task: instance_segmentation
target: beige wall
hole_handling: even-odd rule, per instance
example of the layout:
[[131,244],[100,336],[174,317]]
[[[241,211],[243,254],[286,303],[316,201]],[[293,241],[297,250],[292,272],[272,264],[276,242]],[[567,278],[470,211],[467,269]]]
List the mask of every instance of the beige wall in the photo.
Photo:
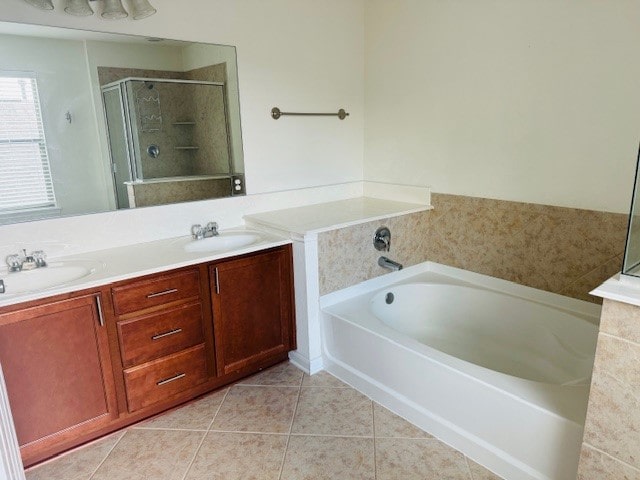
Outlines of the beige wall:
[[584,439],[578,473],[578,480],[628,480],[640,478],[640,307],[611,301],[605,300],[603,306],[599,336],[586,421]]
[[320,234],[319,241],[320,281],[322,295],[388,272],[377,265],[377,259],[382,253],[375,250],[372,245],[373,234],[380,225],[387,225],[392,231],[392,247],[387,256],[408,266],[428,260],[504,279],[525,285],[596,303],[600,300],[587,293],[620,270],[627,223],[627,215],[452,195],[432,194],[434,210],[355,226]]
[[636,86],[640,73],[640,62],[632,61],[640,52],[640,3],[632,0],[482,0],[443,1],[439,0],[369,0],[365,9],[366,56],[365,91],[365,180],[425,184],[437,192],[624,213],[629,210],[640,123],[640,89]]

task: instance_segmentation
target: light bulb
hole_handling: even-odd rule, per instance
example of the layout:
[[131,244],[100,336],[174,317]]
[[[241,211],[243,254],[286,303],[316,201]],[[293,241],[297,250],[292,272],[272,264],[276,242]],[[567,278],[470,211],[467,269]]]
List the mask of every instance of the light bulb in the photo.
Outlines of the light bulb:
[[121,0],[104,0],[104,7],[103,11],[101,15],[103,18],[113,20],[127,18],[128,14],[123,7]]
[[66,13],[77,16],[88,16],[93,15],[93,11],[89,5],[88,0],[67,0],[65,11]]
[[157,10],[150,4],[148,0],[131,0],[132,10],[131,8],[133,18],[136,20],[142,19],[155,14]]

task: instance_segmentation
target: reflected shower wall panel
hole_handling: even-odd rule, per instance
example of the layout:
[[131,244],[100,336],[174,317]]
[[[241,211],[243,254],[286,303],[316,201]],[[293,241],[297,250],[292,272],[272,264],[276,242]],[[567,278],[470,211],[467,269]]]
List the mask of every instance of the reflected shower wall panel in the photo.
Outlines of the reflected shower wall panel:
[[[176,150],[176,146],[190,145],[192,140],[189,136],[191,132],[183,127],[175,127],[174,122],[183,121],[192,116],[190,102],[184,100],[188,92],[183,84],[152,81],[126,81],[129,108],[132,113],[131,117],[134,149],[139,169],[140,178],[147,179],[168,177],[187,176],[195,174],[193,167],[192,155],[189,151],[181,150]],[[146,114],[154,114],[151,108],[146,108],[153,104],[154,97],[158,100],[157,110],[156,114],[161,116],[161,122],[152,123],[150,128],[145,128],[144,118]],[[160,152],[158,157],[154,158],[148,154],[148,148],[153,145],[157,146]]]
[[194,111],[196,123],[193,133],[194,144],[199,146],[198,150],[194,152],[194,168],[200,175],[210,175],[225,174],[231,172],[229,142],[224,88],[220,86],[197,85],[194,91]]
[[[173,82],[127,80],[128,102],[132,117],[133,144],[138,163],[140,176],[145,179],[184,176],[229,174],[231,170],[230,162],[224,86]],[[145,128],[144,121],[145,114],[154,111],[144,112],[144,108],[154,103],[154,98],[158,98],[158,115],[162,115],[160,124]],[[157,146],[160,153],[156,159],[146,152],[151,145]]]

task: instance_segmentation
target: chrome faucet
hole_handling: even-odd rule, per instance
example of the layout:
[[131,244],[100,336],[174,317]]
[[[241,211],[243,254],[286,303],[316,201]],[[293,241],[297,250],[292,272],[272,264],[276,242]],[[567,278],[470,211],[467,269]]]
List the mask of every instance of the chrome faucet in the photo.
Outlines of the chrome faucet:
[[46,254],[41,250],[34,251],[27,255],[25,248],[22,254],[14,254],[6,256],[6,261],[9,272],[18,272],[24,269],[27,270],[45,267],[47,266],[46,258]]
[[219,235],[217,222],[210,222],[204,227],[202,227],[201,224],[194,224],[191,228],[191,234],[194,240],[198,240]]
[[390,269],[390,270],[394,271],[398,271],[402,269],[403,269],[403,265],[388,258],[384,256],[380,256],[378,260],[378,265],[384,268]]

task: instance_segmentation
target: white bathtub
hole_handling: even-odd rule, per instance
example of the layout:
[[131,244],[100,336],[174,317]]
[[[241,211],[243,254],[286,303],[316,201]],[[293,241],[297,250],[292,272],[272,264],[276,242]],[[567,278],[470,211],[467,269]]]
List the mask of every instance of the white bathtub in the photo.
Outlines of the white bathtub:
[[494,278],[428,262],[377,278],[321,298],[323,317],[323,361],[327,370],[508,480],[532,479],[575,480],[597,334],[600,306],[526,287]]

